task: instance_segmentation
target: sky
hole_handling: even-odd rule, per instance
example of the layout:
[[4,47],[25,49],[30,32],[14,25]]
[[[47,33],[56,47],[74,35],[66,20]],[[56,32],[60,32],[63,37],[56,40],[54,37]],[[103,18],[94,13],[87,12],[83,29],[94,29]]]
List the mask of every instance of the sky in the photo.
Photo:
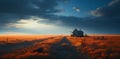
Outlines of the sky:
[[0,0],[0,34],[9,34],[13,33],[24,34],[69,34],[71,33],[73,29],[77,28],[78,29],[82,29],[85,33],[92,34],[120,34],[120,25],[120,0]]

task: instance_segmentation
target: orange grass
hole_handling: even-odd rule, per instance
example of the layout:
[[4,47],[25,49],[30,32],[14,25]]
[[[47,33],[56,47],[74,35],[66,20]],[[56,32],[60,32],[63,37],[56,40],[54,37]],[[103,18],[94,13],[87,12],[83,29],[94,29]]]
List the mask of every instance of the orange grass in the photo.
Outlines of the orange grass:
[[[87,55],[85,56],[89,56],[89,59],[119,59],[120,57],[120,36],[118,35],[114,36],[116,35],[111,36],[113,35],[108,36],[110,35],[103,36],[99,35],[101,36],[93,36],[80,38],[74,37],[68,37],[68,38],[73,45],[74,46],[76,46],[78,51],[81,52],[81,53]],[[84,42],[85,47],[84,45],[84,47],[81,47],[82,43],[81,44],[82,39]],[[103,38],[101,40],[101,37],[105,37]]]

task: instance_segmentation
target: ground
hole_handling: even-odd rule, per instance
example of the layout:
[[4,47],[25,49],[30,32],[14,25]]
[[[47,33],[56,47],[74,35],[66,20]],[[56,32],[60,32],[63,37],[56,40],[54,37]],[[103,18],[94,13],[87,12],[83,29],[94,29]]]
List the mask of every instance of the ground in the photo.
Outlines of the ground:
[[[23,39],[23,37],[21,41],[20,38],[21,37],[17,37],[19,40],[17,41],[12,40],[12,42],[10,38],[10,42],[9,40],[9,37],[8,40],[9,42],[8,42],[2,41],[1,39],[0,44],[0,59],[120,59],[120,44],[119,46],[120,40],[120,36],[96,36],[80,37],[74,37],[58,35],[59,36],[46,36],[45,38],[45,36],[41,38],[38,35],[37,38],[33,37],[32,36],[32,40],[28,35],[29,39],[28,38],[24,38],[24,39],[28,39],[27,40],[23,40]],[[36,39],[33,39],[34,38]]]

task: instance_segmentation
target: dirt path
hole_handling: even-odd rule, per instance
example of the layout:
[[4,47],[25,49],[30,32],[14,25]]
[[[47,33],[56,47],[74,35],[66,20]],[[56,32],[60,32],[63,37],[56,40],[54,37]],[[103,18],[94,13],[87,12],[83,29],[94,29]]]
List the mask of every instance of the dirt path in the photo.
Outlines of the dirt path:
[[73,47],[70,41],[69,43],[69,40],[65,37],[63,37],[60,42],[59,42],[55,44],[51,45],[51,54],[50,54],[53,58],[54,59],[79,59],[79,54],[76,50],[74,46]]

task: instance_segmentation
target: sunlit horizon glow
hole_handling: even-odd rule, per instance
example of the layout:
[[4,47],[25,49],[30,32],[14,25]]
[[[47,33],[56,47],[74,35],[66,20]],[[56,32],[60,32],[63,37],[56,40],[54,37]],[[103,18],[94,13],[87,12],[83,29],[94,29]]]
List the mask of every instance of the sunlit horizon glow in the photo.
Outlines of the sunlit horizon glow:
[[[11,33],[16,34],[64,34],[62,33],[67,34],[69,34],[67,32],[71,30],[68,28],[67,28],[60,26],[55,25],[56,22],[56,24],[58,24],[63,23],[59,21],[55,22],[54,24],[48,24],[41,21],[47,20],[48,19],[39,18],[35,18],[31,17],[30,19],[21,19],[18,21],[15,22],[17,23],[11,23],[7,24],[7,28],[13,28],[14,29],[15,28],[21,31],[13,31],[11,30],[7,32],[7,31],[2,34],[13,34]],[[68,31],[65,31],[66,30]]]
[[18,23],[11,23],[7,26],[10,27],[8,26],[12,27],[11,26],[18,28],[24,28],[28,29],[39,28],[46,28],[53,27],[53,25],[51,25],[45,24],[40,22],[41,19],[37,20],[29,19],[22,19],[18,21],[16,22]]

